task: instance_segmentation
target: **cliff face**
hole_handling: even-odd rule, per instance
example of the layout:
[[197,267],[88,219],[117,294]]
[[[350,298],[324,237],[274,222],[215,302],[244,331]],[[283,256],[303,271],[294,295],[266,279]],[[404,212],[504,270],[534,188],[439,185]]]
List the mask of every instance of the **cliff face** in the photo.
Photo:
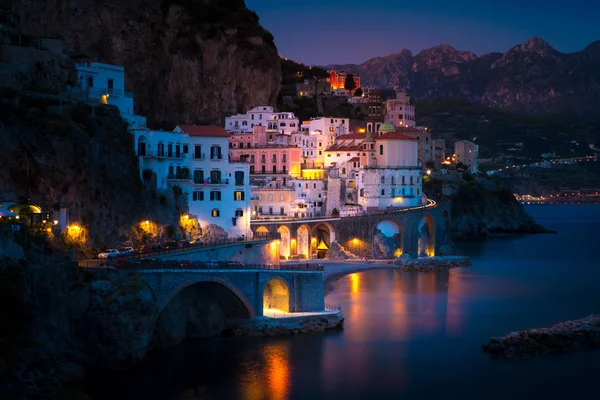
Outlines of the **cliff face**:
[[278,54],[271,35],[260,26],[256,14],[248,10],[242,0],[140,0],[132,3],[119,0],[58,0],[50,2],[43,0],[13,0],[13,8],[20,18],[21,28],[24,34],[57,36],[66,40],[73,60],[80,62],[97,61],[125,66],[128,89],[135,93],[136,113],[148,116],[149,122],[171,127],[177,123],[219,122],[227,115],[261,104],[275,104],[280,87],[281,73]]
[[387,88],[407,88],[412,96],[420,100],[447,97],[461,97],[480,104],[524,112],[553,112],[567,111],[588,116],[596,116],[596,111],[600,103],[600,41],[594,42],[581,51],[569,54],[560,53],[540,38],[535,37],[503,53],[491,53],[478,57],[468,51],[459,51],[448,45],[442,45],[422,51],[415,56],[408,50],[383,57],[376,58],[359,65],[332,65],[327,67],[360,73],[363,84]]
[[484,239],[494,233],[543,233],[548,231],[534,221],[532,217],[526,213],[523,207],[508,190],[492,190],[486,189],[479,184],[472,182],[460,186],[457,193],[452,199],[452,235],[454,240],[461,240]]
[[29,193],[33,204],[56,211],[61,207],[68,207],[71,221],[85,228],[88,243],[98,247],[118,245],[123,241],[131,238],[130,229],[135,224],[150,217],[153,221],[178,226],[178,216],[172,195],[162,197],[144,188],[140,176],[137,159],[133,150],[133,140],[116,108],[107,106],[92,107],[85,104],[69,104],[56,97],[43,94],[26,94],[7,90],[0,93],[0,161],[0,194],[13,194],[13,201]]

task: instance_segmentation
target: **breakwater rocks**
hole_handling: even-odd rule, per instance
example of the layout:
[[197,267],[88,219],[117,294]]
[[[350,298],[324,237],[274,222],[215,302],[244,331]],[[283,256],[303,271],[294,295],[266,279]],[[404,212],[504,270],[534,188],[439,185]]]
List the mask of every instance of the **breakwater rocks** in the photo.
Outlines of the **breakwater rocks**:
[[425,271],[430,271],[438,269],[448,269],[456,267],[472,265],[470,258],[465,256],[445,256],[439,257],[419,258],[413,259],[407,254],[403,254],[394,261],[394,264],[400,266],[402,271],[414,271],[418,272]]
[[499,338],[491,338],[488,343],[483,344],[483,350],[493,354],[500,354],[510,359],[520,359],[539,354],[556,353],[578,348],[600,347],[600,314],[593,314],[584,318],[559,323],[549,328],[532,329],[514,332]]
[[304,317],[284,318],[275,318],[259,317],[248,320],[242,321],[223,332],[224,336],[250,337],[265,336],[281,336],[312,332],[319,332],[341,328],[345,318],[342,312],[337,312],[318,315],[312,315]]

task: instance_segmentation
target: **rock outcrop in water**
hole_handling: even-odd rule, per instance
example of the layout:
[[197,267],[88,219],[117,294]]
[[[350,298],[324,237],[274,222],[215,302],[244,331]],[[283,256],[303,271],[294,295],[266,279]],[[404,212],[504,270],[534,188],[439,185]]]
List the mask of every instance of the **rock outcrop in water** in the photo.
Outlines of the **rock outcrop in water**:
[[500,354],[510,359],[519,359],[535,355],[542,354],[564,352],[573,349],[581,348],[600,347],[600,314],[593,314],[585,318],[559,323],[549,328],[532,329],[510,333],[506,336],[492,339],[487,343],[483,345],[483,350],[493,354]]
[[261,27],[256,14],[247,9],[243,0],[140,0],[133,2],[117,0],[83,0],[79,1],[13,0],[13,8],[20,18],[21,28],[24,34],[59,37],[67,42],[72,58],[79,62],[97,61],[125,66],[129,89],[136,94],[136,113],[148,116],[149,123],[156,123],[170,128],[177,123],[221,122],[224,116],[244,111],[253,106],[275,104],[280,87],[281,71],[279,59],[272,35]]
[[523,206],[516,200],[511,192],[506,189],[490,190],[475,182],[469,182],[460,186],[457,192],[452,198],[452,236],[454,240],[461,240],[484,239],[495,233],[548,233],[549,231],[537,224],[531,216],[527,214]]
[[403,254],[394,261],[394,264],[400,266],[402,271],[420,272],[431,271],[438,269],[448,269],[456,267],[472,265],[469,257],[463,256],[448,256],[412,259],[408,254]]

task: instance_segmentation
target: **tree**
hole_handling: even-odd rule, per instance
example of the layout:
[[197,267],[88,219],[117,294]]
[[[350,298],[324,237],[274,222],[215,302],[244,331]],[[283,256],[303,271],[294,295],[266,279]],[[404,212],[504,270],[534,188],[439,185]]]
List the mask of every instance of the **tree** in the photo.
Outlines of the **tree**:
[[202,228],[202,232],[201,239],[204,243],[215,243],[227,239],[228,236],[225,230],[221,227],[215,224],[210,224]]
[[176,185],[172,187],[173,193],[176,202],[176,206],[179,207],[179,199],[183,193],[183,192],[180,186]]
[[344,88],[349,91],[352,91],[357,88],[356,87],[353,74],[347,74],[345,81],[345,83]]
[[360,87],[356,89],[354,93],[355,96],[362,96],[363,94],[363,92],[361,88]]

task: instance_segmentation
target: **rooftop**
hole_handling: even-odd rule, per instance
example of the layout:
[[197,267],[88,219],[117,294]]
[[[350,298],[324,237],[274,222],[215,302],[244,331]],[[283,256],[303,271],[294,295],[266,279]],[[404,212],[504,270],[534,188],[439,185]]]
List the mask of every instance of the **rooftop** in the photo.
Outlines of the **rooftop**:
[[376,137],[375,140],[402,140],[411,141],[415,141],[418,140],[414,138],[406,135],[402,133],[394,132],[386,132],[381,135]]

